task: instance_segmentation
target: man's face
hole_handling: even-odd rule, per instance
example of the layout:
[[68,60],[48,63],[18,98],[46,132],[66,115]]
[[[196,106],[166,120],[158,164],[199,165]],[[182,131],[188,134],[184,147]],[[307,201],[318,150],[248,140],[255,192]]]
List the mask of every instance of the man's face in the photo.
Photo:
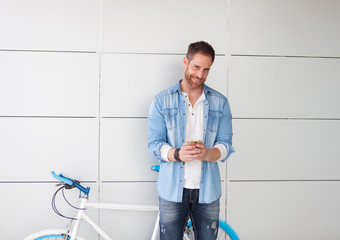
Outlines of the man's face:
[[190,61],[186,56],[183,61],[185,68],[185,72],[184,77],[187,82],[191,88],[202,88],[203,85],[208,75],[210,68],[212,64],[212,58],[209,56],[201,54],[202,53],[196,53]]

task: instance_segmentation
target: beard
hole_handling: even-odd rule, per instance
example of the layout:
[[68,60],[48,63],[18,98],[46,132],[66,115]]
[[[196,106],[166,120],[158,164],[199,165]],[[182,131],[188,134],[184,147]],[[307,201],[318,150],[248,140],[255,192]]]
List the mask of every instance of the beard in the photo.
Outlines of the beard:
[[186,81],[192,89],[193,88],[199,88],[203,87],[203,85],[206,79],[204,78],[200,78],[196,75],[192,73],[191,74],[187,68],[185,71],[185,72],[184,76]]

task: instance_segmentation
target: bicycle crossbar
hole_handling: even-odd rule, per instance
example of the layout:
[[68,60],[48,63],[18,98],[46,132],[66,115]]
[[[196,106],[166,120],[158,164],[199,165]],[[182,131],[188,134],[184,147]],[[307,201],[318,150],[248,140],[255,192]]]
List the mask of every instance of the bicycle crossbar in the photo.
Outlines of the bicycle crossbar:
[[158,211],[159,209],[159,207],[158,206],[146,205],[135,205],[121,204],[103,203],[88,203],[87,202],[86,207],[90,208],[105,209],[121,210],[140,211]]

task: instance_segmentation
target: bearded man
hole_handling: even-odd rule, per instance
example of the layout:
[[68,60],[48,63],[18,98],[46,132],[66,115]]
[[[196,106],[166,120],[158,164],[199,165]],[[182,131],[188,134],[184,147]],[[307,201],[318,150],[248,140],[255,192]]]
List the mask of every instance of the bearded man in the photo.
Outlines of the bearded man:
[[160,240],[182,240],[184,229],[189,216],[192,222],[196,239],[201,240],[216,239],[219,219],[221,190],[221,181],[219,171],[218,162],[224,162],[234,151],[232,144],[232,117],[228,100],[225,96],[204,84],[215,58],[215,52],[212,46],[206,42],[201,41],[189,44],[187,53],[183,60],[184,70],[184,78],[175,85],[161,92],[153,99],[148,116],[148,145],[151,155],[161,163],[157,185],[159,195],[160,225]]

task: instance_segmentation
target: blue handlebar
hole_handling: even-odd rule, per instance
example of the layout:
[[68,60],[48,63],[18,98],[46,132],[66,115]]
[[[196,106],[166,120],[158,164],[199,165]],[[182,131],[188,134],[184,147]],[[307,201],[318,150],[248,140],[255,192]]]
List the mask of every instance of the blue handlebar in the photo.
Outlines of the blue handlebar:
[[[79,184],[80,183],[76,181],[66,177],[61,174],[58,174],[58,175],[53,171],[51,171],[51,175],[56,179],[70,186],[73,186],[77,188],[81,191],[86,195],[88,195],[90,190],[90,188],[88,187],[86,188]],[[159,172],[160,166],[158,165],[153,165],[151,168],[151,170]]]
[[152,171],[156,171],[159,172],[160,166],[158,165],[153,165],[151,168]]
[[65,177],[61,174],[56,175],[54,171],[51,171],[51,175],[55,178],[64,183],[70,186],[76,187],[78,189],[86,195],[89,195],[90,187],[83,187],[80,183],[79,185],[79,181],[70,179],[70,178]]
[[65,177],[61,174],[58,175],[54,173],[56,172],[52,171],[51,170],[51,175],[58,180],[62,182],[67,184],[67,185],[71,186],[75,183],[72,182],[74,181],[70,179],[66,177]]

